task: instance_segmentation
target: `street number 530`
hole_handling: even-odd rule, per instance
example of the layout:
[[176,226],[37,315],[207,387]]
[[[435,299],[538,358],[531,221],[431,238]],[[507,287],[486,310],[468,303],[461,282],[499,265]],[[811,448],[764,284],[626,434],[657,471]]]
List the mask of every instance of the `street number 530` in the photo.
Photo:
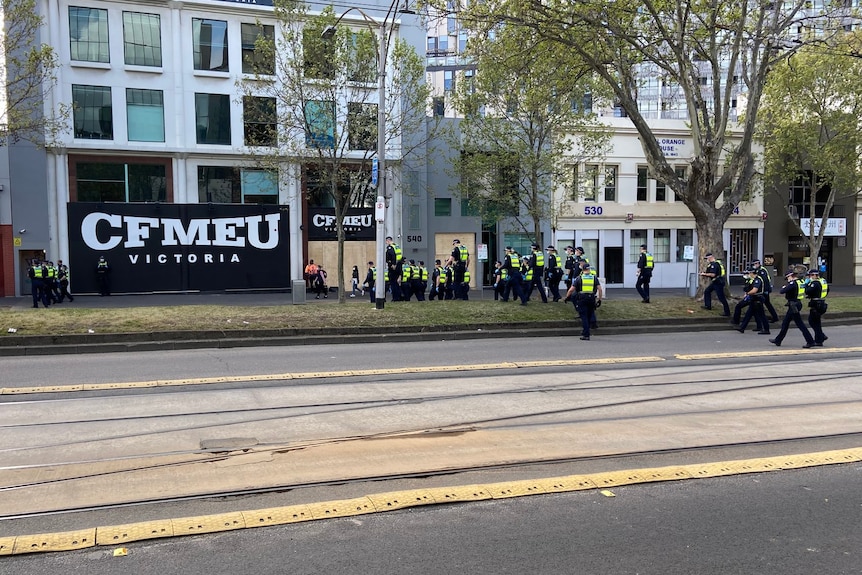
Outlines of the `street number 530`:
[[584,206],[584,215],[602,215],[603,211],[602,206]]

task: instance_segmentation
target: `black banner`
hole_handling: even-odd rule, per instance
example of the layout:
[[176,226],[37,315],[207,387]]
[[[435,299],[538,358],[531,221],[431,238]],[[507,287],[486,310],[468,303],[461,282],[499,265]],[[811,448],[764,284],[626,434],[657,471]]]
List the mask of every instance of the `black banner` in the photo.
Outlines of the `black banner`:
[[[349,241],[356,240],[376,240],[376,225],[373,208],[349,208],[343,219],[344,223],[345,239]],[[308,240],[337,241],[335,208],[309,208],[306,225],[308,230]]]
[[284,206],[224,204],[144,204],[74,202],[68,204],[68,219],[70,258],[69,264],[73,293],[98,293],[95,271],[100,257],[104,255],[110,267],[109,279],[111,293],[129,293],[179,291],[218,291],[234,289],[263,289],[288,288],[290,284],[288,208]]

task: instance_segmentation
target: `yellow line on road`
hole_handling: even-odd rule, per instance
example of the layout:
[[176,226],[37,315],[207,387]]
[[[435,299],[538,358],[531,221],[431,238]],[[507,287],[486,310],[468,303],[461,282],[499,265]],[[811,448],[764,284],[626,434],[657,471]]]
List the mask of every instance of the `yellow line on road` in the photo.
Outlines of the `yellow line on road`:
[[[66,532],[0,537],[0,556],[44,552],[76,550],[98,546],[121,546],[132,542],[160,538],[229,531],[247,528],[289,524],[331,518],[383,512],[417,506],[518,497],[530,495],[595,490],[607,496],[614,496],[608,488],[644,483],[693,479],[785,470],[862,461],[862,448],[845,449],[784,456],[628,470],[494,483],[418,489],[381,493],[349,499],[182,518],[154,520],[144,522],[89,528]],[[123,554],[128,552],[123,546],[114,551]]]
[[[174,386],[209,385],[224,383],[259,382],[288,380],[397,375],[451,372],[452,366],[426,366],[356,370],[323,371],[309,372],[191,378],[146,381],[16,387],[0,388],[0,395],[17,395],[41,393],[50,393],[144,388]],[[565,366],[603,365],[607,364],[657,362],[666,361],[661,356],[581,359],[511,362],[464,365],[457,366],[458,371],[470,371]]]
[[821,347],[806,349],[784,349],[778,348],[770,350],[754,351],[731,352],[698,354],[675,354],[675,359],[684,360],[718,359],[748,357],[766,357],[796,355],[809,355],[824,354],[845,353],[862,352],[862,347],[827,348]]

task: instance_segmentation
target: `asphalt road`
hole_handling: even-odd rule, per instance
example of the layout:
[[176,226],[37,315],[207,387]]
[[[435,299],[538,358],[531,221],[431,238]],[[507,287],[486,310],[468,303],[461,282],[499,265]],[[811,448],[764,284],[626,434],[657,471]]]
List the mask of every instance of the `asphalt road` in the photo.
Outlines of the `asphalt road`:
[[449,575],[456,573],[500,575],[557,575],[561,574],[598,575],[719,575],[742,574],[773,575],[862,574],[862,466],[855,464],[690,481],[617,487],[610,498],[595,491],[421,508],[359,517],[130,544],[126,556],[114,557],[111,547],[64,553],[0,558],[0,572],[19,575],[117,574],[126,573],[137,575],[253,573],[257,574]]

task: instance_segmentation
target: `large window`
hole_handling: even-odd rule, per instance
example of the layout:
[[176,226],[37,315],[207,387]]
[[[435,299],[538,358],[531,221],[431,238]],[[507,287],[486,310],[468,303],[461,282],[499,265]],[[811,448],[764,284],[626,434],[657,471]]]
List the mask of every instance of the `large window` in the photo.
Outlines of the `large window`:
[[110,87],[73,85],[72,92],[74,110],[73,114],[74,130],[74,137],[85,139],[102,139],[109,140],[113,139],[113,129],[111,91]]
[[198,174],[199,202],[206,203],[278,204],[278,193],[277,174],[271,171],[224,166],[198,166]]
[[306,27],[303,32],[303,42],[304,76],[309,79],[323,79],[330,80],[335,78],[336,70],[334,65],[336,44],[329,39],[321,37],[321,31],[312,27]]
[[244,141],[246,146],[275,146],[277,142],[277,125],[276,98],[265,97],[243,96],[243,105]]
[[195,98],[196,130],[197,144],[208,144],[231,145],[230,116],[230,97],[226,95],[196,93]]
[[630,231],[629,248],[629,263],[637,263],[640,256],[640,246],[643,244],[647,244],[647,230],[633,230]]
[[637,176],[636,201],[640,201],[644,202],[648,201],[648,170],[646,166],[637,166]]
[[126,89],[128,141],[161,142],[165,141],[163,92],[158,90],[136,89]]
[[667,202],[667,188],[665,183],[659,180],[656,180],[656,193],[655,202]]
[[145,164],[77,162],[75,166],[77,193],[77,201],[86,202],[164,202],[167,198],[167,187],[166,166],[162,164]]
[[656,262],[670,262],[670,229],[656,229],[654,232],[654,240],[652,253]]
[[618,166],[605,166],[604,185],[604,201],[609,202],[616,202],[617,180]]
[[103,9],[76,7],[69,7],[70,49],[70,60],[106,63],[110,63],[109,48],[108,17],[108,11]]
[[447,217],[451,216],[452,210],[452,198],[435,198],[434,203],[434,213],[435,217]]
[[228,59],[227,21],[194,18],[192,22],[193,34],[193,58],[195,70],[228,72],[229,68]]
[[597,199],[597,194],[599,183],[599,165],[590,164],[585,167],[585,176],[582,188],[583,192],[581,198],[582,201],[588,201],[595,202]]
[[335,124],[336,120],[335,105],[334,101],[316,101],[312,100],[305,103],[306,145],[312,148],[332,148],[335,144]]
[[377,104],[353,103],[349,103],[347,120],[349,147],[354,150],[374,150],[377,148],[378,108]]
[[125,64],[130,65],[158,67],[162,66],[162,52],[160,32],[160,15],[129,12],[123,12],[123,24]]
[[273,75],[275,70],[275,56],[273,51],[258,49],[256,45],[258,39],[266,40],[267,44],[273,45],[274,39],[274,26],[241,23],[242,73],[252,74]]

